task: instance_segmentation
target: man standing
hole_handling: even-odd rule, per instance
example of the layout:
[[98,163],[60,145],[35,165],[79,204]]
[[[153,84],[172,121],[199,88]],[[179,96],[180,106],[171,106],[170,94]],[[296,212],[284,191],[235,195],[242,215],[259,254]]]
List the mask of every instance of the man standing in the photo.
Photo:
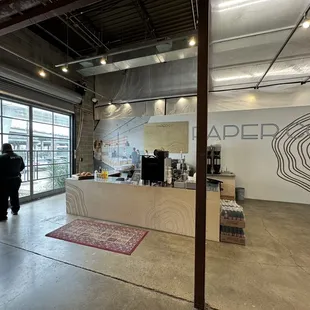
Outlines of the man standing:
[[8,199],[10,198],[11,207],[13,215],[17,215],[20,208],[19,199],[19,193],[18,193],[21,183],[21,177],[20,173],[25,167],[23,159],[18,155],[14,153],[11,144],[3,144],[2,149],[2,155],[0,155],[0,221],[6,221],[7,219]]
[[132,164],[136,167],[136,166],[138,162],[138,154],[135,147],[133,149],[132,155],[131,153]]

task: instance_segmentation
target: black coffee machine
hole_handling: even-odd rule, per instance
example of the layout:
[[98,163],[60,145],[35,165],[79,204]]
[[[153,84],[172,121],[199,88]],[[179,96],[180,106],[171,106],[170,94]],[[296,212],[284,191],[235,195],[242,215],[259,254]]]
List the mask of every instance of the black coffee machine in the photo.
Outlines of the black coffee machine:
[[146,155],[142,156],[141,179],[142,179],[144,184],[150,184],[150,185],[154,182],[165,182],[166,180],[166,169],[167,161],[169,158],[169,151],[157,150],[158,149],[154,150],[154,155]]

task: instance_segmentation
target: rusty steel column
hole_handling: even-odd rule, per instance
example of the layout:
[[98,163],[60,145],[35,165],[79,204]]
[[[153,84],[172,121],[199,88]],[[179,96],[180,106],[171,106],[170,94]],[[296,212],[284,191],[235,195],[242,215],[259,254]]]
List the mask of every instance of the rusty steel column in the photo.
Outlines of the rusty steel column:
[[199,16],[198,33],[198,77],[197,100],[197,138],[196,161],[196,205],[195,228],[195,266],[194,301],[194,308],[201,310],[205,309],[205,277],[206,223],[206,200],[207,196],[206,187],[206,163],[208,115],[208,100],[209,56],[209,34],[210,0],[200,0],[198,7]]

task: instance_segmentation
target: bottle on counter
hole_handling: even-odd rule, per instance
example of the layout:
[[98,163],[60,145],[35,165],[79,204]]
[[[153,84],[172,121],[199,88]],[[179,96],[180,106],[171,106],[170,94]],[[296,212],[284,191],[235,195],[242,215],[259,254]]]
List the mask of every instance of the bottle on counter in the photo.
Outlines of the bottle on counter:
[[98,178],[97,175],[98,171],[96,169],[94,172],[94,179],[96,182]]
[[108,179],[108,171],[107,170],[103,170],[102,175],[103,173],[103,179]]

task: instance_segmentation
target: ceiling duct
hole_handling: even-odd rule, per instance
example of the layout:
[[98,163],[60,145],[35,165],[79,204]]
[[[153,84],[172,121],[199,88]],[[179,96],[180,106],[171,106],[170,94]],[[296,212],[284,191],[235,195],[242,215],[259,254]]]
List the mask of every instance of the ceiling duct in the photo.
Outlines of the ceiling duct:
[[155,45],[137,49],[128,50],[123,52],[108,54],[104,57],[108,60],[106,64],[102,65],[99,58],[86,60],[78,64],[77,71],[84,76],[89,76],[107,73],[150,65],[163,63],[197,56],[197,47],[189,47],[187,39],[182,38],[172,41],[168,41]]
[[163,53],[166,52],[171,51],[172,47],[172,42],[166,42],[168,43],[161,44],[156,46],[156,48],[159,53]]

